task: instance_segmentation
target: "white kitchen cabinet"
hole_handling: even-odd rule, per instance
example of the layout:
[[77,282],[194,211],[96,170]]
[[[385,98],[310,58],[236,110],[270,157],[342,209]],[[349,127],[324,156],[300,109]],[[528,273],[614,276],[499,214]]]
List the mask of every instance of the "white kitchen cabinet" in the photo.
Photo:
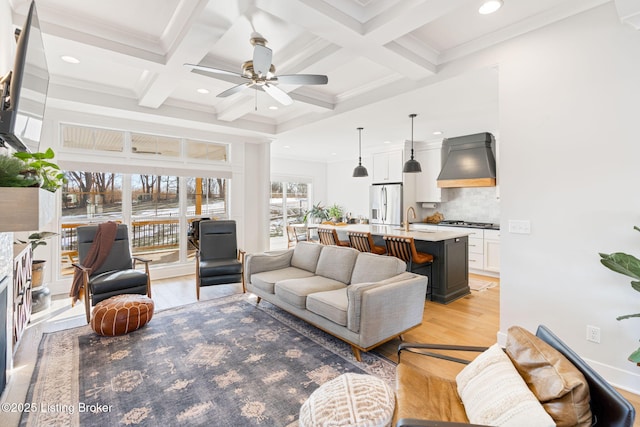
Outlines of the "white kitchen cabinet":
[[484,230],[484,270],[498,273],[500,270],[500,230]]
[[441,143],[436,144],[431,144],[422,149],[416,150],[414,156],[421,166],[422,172],[416,174],[415,194],[417,202],[441,202],[446,201],[446,192],[437,186],[437,178],[441,170]]
[[398,150],[397,151],[378,153],[373,154],[373,175],[372,173],[373,183],[378,183],[403,182],[403,175],[402,171],[403,165],[402,151]]

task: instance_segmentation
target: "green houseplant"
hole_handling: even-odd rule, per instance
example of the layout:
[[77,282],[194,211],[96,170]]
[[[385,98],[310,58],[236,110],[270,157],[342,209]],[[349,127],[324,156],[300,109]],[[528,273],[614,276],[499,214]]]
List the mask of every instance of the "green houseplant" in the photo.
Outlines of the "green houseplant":
[[24,172],[25,168],[24,162],[18,158],[11,156],[2,155],[0,158],[0,187],[29,187],[36,186],[40,183],[36,179],[29,176],[25,176],[22,172]]
[[340,206],[334,203],[334,204],[327,209],[327,213],[329,218],[335,222],[341,221],[342,218],[344,214],[344,209]]
[[13,154],[14,157],[21,160],[24,164],[24,169],[21,173],[38,186],[50,192],[54,192],[64,184],[65,180],[65,176],[57,164],[51,162],[55,155],[53,149],[49,148],[44,152],[37,152],[33,153],[25,152],[17,152]]
[[[632,278],[631,285],[635,291],[640,292],[640,259],[639,259],[632,255],[621,252],[608,254],[600,253],[601,263],[606,267],[616,272]],[[627,358],[632,362],[640,365],[640,347]],[[640,317],[640,313],[633,314],[628,314],[617,317],[617,320],[630,319],[628,318]],[[635,231],[640,231],[639,226],[634,226]]]
[[303,220],[305,223],[309,219],[317,219],[320,223],[320,221],[325,220],[329,218],[326,208],[321,205],[321,202],[319,202],[315,205],[312,205],[312,207],[306,211],[305,216],[304,214]]

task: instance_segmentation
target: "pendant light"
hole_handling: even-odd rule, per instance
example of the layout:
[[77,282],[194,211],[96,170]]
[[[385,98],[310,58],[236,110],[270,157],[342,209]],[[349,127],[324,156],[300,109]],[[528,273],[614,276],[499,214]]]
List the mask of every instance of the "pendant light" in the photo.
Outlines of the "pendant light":
[[409,116],[411,119],[411,154],[410,159],[405,162],[403,169],[403,173],[417,173],[422,171],[420,164],[417,160],[414,159],[413,136],[413,127],[414,119],[418,114],[410,114]]
[[353,173],[352,177],[366,177],[368,176],[368,172],[366,168],[367,167],[362,166],[361,159],[361,133],[363,129],[362,127],[358,127],[357,129],[359,132],[359,161],[358,166],[355,167]]

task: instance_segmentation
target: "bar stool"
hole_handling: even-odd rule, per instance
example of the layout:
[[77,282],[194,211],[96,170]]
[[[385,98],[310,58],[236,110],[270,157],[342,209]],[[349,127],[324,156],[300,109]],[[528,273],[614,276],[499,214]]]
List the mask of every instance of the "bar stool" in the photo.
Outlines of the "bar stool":
[[369,252],[381,255],[386,253],[386,248],[382,246],[375,245],[371,233],[367,232],[347,232],[351,246],[352,247],[362,252]]
[[428,297],[432,294],[431,275],[431,269],[434,258],[433,255],[417,251],[415,244],[414,238],[410,237],[385,235],[382,237],[385,241],[388,256],[394,256],[402,260],[407,263],[407,271],[427,276],[429,278],[427,292]]
[[318,227],[318,233],[319,239],[321,244],[328,245],[332,245],[343,246],[350,247],[350,242],[346,241],[339,240],[336,229],[330,228],[324,228]]

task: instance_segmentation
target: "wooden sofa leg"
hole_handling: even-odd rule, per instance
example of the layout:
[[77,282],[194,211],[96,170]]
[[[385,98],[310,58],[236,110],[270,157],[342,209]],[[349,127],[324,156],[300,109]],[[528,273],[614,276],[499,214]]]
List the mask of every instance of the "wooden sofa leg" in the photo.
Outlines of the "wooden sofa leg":
[[261,297],[257,296],[257,300],[256,304],[259,304],[261,300]]
[[355,358],[358,362],[362,362],[361,357],[360,349],[353,345],[351,346],[353,354]]

